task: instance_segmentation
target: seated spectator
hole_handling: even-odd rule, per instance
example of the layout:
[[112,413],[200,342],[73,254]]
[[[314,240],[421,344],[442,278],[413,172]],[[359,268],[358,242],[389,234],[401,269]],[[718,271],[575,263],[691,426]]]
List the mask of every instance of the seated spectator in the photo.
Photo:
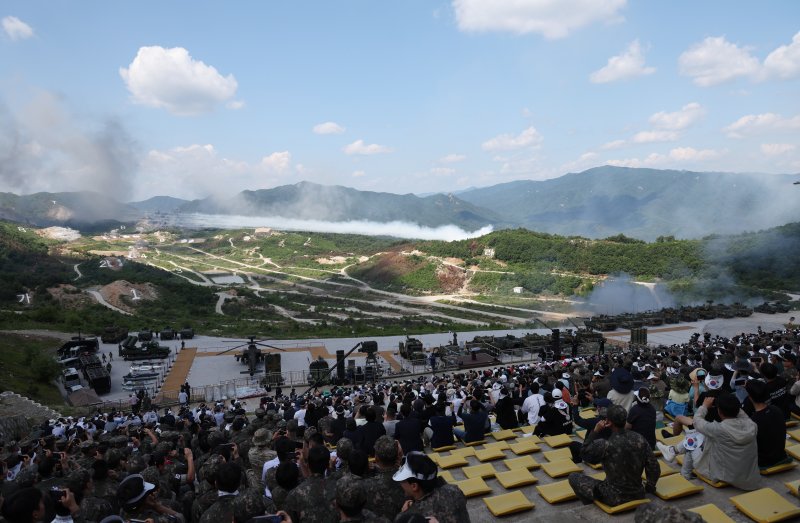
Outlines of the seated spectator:
[[650,403],[650,392],[647,387],[643,387],[634,393],[635,401],[628,414],[626,426],[626,429],[639,433],[647,442],[651,449],[655,448],[656,413],[654,408]]
[[[518,424],[516,412],[514,408],[515,402],[510,396],[506,386],[501,386],[498,394],[499,398],[495,404],[494,402],[494,410],[496,414],[496,421],[501,428],[505,430],[510,429],[517,428]],[[494,401],[494,396],[489,397]]]
[[630,372],[623,367],[618,367],[612,373],[610,379],[611,389],[606,396],[614,405],[618,405],[624,408],[626,412],[630,410],[634,400],[633,393],[634,380]]
[[[593,431],[587,433],[581,455],[583,461],[593,464],[602,463],[606,476],[605,480],[598,480],[581,473],[571,473],[568,480],[575,493],[585,505],[597,500],[612,506],[645,497],[645,491],[653,493],[660,474],[660,468],[651,448],[640,434],[625,429],[627,413],[620,405],[612,405],[607,412],[607,419],[598,422]],[[612,434],[607,440],[599,437],[604,429],[611,429]],[[646,476],[646,485],[643,489],[642,478],[643,471]]]
[[393,479],[399,482],[408,499],[403,506],[403,512],[411,512],[434,517],[441,523],[470,523],[470,516],[467,510],[465,496],[457,486],[445,483],[443,479],[438,476],[438,467],[429,457],[420,452],[413,452],[403,458],[401,468],[394,474]]
[[747,391],[754,408],[751,418],[757,427],[757,437],[758,467],[763,468],[768,468],[772,466],[791,461],[785,451],[786,429],[783,413],[777,406],[766,403],[770,400],[768,384],[760,380],[749,380],[746,386]]
[[708,410],[715,402],[714,398],[708,397],[697,410],[693,419],[693,425],[705,438],[705,449],[702,456],[696,465],[697,472],[714,481],[723,481],[743,490],[753,490],[760,487],[760,477],[758,468],[757,425],[741,410],[738,398],[728,392],[715,399],[721,421],[717,422],[706,422],[705,417]]
[[395,426],[395,437],[400,443],[404,454],[413,451],[422,451],[423,445],[421,436],[423,429],[420,419],[411,415],[411,406],[407,403],[403,403],[401,407],[401,413],[404,417]]
[[673,417],[684,415],[687,413],[689,400],[689,383],[684,374],[679,374],[672,379],[671,387],[666,404],[665,403],[664,411]]
[[382,436],[375,444],[376,471],[374,475],[364,480],[364,487],[366,494],[366,508],[377,515],[392,519],[401,511],[406,496],[401,486],[392,479],[398,467],[400,447],[396,440],[387,436]]
[[465,430],[454,429],[454,433],[458,438],[467,443],[484,439],[488,418],[488,414],[479,401],[474,399],[470,401],[470,408],[471,412],[464,412],[462,404],[459,408],[457,415],[464,421]]
[[436,413],[429,421],[429,427],[426,427],[424,434],[429,441],[432,448],[437,448],[453,444],[455,441],[453,430],[456,420],[455,413],[449,416],[446,415],[446,405],[442,403],[437,403]]
[[[35,523],[41,521],[45,518],[46,510],[44,500],[44,494],[38,489],[34,487],[27,487],[18,490],[5,499],[2,508],[2,514],[5,520],[10,523]],[[77,505],[75,508],[77,513]]]
[[361,440],[357,446],[361,450],[370,456],[374,456],[374,443],[379,437],[386,434],[382,421],[378,421],[377,413],[375,407],[371,406],[366,409],[365,416],[366,422],[357,429]]
[[570,408],[562,398],[562,391],[556,387],[552,392],[545,392],[545,405],[540,408],[540,414],[541,420],[534,430],[535,436],[549,436],[563,434],[570,434],[573,429],[572,417],[570,413]]

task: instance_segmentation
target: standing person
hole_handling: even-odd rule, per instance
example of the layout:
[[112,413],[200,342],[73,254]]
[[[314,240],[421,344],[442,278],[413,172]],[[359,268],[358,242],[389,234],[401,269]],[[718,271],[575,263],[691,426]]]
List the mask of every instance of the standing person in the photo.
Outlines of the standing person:
[[[109,350],[108,356],[110,361],[113,361],[113,353],[110,351]],[[120,346],[121,348],[121,345]]]
[[[625,409],[618,405],[612,405],[607,412],[607,419],[598,421],[593,431],[587,433],[581,453],[582,460],[591,464],[602,463],[607,478],[601,481],[581,473],[571,473],[568,480],[575,493],[584,504],[589,504],[596,500],[614,506],[645,497],[645,492],[654,492],[660,473],[660,468],[652,450],[642,436],[636,432],[625,430],[627,415]],[[613,433],[607,440],[598,437],[604,429],[610,429]],[[646,476],[646,484],[643,488],[642,479],[643,471]]]
[[604,337],[601,337],[598,348],[598,355],[604,355],[605,349],[605,343],[606,341]]
[[185,391],[185,390],[182,386],[178,396],[179,404],[180,402],[181,407],[185,407],[188,403],[188,396]]

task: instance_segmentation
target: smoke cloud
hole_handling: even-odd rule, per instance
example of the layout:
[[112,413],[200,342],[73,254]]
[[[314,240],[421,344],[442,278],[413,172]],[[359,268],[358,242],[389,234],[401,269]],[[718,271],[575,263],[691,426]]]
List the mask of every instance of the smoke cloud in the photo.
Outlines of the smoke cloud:
[[189,214],[174,214],[167,217],[170,225],[191,228],[203,228],[208,227],[217,228],[268,227],[284,230],[356,234],[372,236],[386,236],[409,239],[455,241],[476,237],[492,232],[493,228],[489,226],[470,232],[453,225],[434,227],[427,227],[407,222],[395,221],[390,222],[354,221],[333,222],[317,220],[291,219],[278,216],[268,217],[258,216],[223,215],[193,213]]
[[0,102],[0,190],[22,193],[91,190],[126,200],[138,165],[136,145],[120,122],[110,117],[99,124],[86,124],[69,111],[62,99],[50,92],[43,91],[38,93],[15,114],[5,103]]
[[579,308],[590,311],[594,314],[614,314],[642,312],[676,306],[676,300],[663,283],[651,283],[637,282],[630,276],[626,274],[619,274],[611,277],[599,284]]

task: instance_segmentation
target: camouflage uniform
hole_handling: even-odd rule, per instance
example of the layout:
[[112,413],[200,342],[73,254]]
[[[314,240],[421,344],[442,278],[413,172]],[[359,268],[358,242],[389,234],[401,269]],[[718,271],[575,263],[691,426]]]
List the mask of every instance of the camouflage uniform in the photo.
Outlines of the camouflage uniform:
[[105,499],[93,496],[83,498],[80,504],[80,510],[83,517],[86,522],[98,522],[105,518],[108,515],[115,513],[111,504]]
[[391,520],[400,512],[405,499],[405,495],[403,490],[399,483],[393,480],[394,469],[385,469],[379,468],[374,476],[364,480],[363,484],[366,500],[365,508],[380,516],[383,516]]
[[470,517],[466,505],[466,498],[463,493],[457,486],[444,483],[442,479],[442,484],[421,499],[414,502],[408,510],[410,512],[418,513],[424,516],[433,516],[441,523],[470,523]]
[[227,495],[220,497],[203,513],[199,520],[199,523],[219,523],[223,522],[227,523],[234,519],[236,522],[243,523],[255,516],[264,514],[267,509],[264,496],[253,489],[248,489],[236,495]]
[[271,432],[266,429],[260,429],[253,435],[253,446],[249,449],[248,456],[249,463],[251,468],[259,471],[263,469],[263,464],[277,457],[277,453],[268,446],[271,439]]
[[[168,515],[159,513],[153,510],[142,507],[137,510],[122,510],[120,514],[125,521],[129,521],[131,519],[137,519],[144,520],[150,518],[156,523],[172,523]],[[178,514],[176,523],[185,523],[185,520],[182,514]]]
[[119,509],[119,502],[116,493],[118,486],[118,482],[110,478],[107,478],[102,480],[98,480],[94,482],[94,495],[107,501],[111,504],[113,512],[111,513],[118,513]]
[[600,481],[580,473],[572,473],[567,480],[580,500],[587,504],[596,499],[606,504],[613,506],[646,497],[641,477],[643,469],[646,474],[648,489],[654,490],[660,474],[660,468],[648,443],[640,434],[627,430],[616,432],[607,440],[599,438],[594,431],[588,433],[581,454],[583,461],[591,464],[602,463],[606,476],[606,480]]
[[361,522],[366,523],[389,523],[391,520],[383,516],[377,515],[365,507],[367,501],[364,481],[353,475],[349,475],[336,484],[336,502],[339,507],[347,507],[354,511],[361,507],[360,514],[356,516],[347,518],[347,521]]
[[335,498],[335,484],[327,480],[320,475],[314,474],[290,492],[286,499],[284,509],[290,516],[293,522],[300,523],[337,523],[339,519],[338,513],[334,509],[332,503]]

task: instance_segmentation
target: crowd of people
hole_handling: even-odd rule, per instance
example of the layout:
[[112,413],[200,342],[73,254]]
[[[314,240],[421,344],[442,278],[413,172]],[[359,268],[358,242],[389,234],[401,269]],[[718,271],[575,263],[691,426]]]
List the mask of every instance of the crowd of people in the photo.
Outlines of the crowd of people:
[[[2,517],[10,523],[147,521],[161,523],[396,521],[470,522],[465,496],[456,486],[445,483],[425,449],[483,440],[487,432],[532,424],[535,436],[570,434],[577,428],[587,429],[585,440],[570,445],[574,462],[602,463],[607,478],[601,481],[579,473],[568,478],[582,502],[602,501],[612,505],[639,498],[654,490],[660,471],[653,453],[657,448],[668,462],[683,453],[682,475],[690,478],[695,472],[749,491],[760,486],[759,469],[785,462],[786,422],[792,413],[800,414],[800,383],[797,370],[799,330],[763,331],[728,338],[694,335],[687,344],[668,347],[624,349],[605,354],[394,381],[285,394],[267,390],[253,414],[240,401],[190,405],[188,396],[172,409],[159,408],[150,401],[131,402],[131,410],[48,420],[19,442],[3,438]],[[668,446],[656,441],[656,428],[663,414],[674,420],[663,429],[665,437],[683,435],[679,444]]]

